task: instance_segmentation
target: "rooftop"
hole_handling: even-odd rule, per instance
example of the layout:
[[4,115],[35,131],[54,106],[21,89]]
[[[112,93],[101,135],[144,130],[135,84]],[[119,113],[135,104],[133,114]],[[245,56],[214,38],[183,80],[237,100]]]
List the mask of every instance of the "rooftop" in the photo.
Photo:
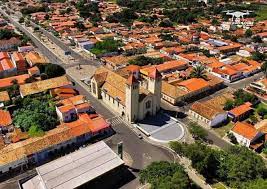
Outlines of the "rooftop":
[[250,140],[252,140],[258,133],[258,132],[254,126],[244,122],[237,122],[234,126],[231,131],[235,132],[235,133],[240,135]]
[[[56,160],[36,168],[38,175],[32,179],[23,184],[23,188],[32,189],[36,189],[41,187],[45,189],[57,189],[61,188],[68,189],[76,188],[84,184],[89,182],[94,179],[124,164],[124,163],[115,152],[114,152],[102,141],[101,141],[87,147],[65,156],[60,158]],[[39,182],[34,182],[38,179],[36,177],[39,177]]]

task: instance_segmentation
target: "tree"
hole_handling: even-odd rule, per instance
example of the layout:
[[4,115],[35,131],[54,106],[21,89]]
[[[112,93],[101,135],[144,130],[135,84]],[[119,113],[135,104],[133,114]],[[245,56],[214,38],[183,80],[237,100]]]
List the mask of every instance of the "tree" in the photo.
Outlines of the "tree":
[[188,189],[192,188],[191,186],[191,182],[181,166],[179,164],[175,163],[170,163],[165,161],[161,161],[159,162],[154,162],[147,167],[143,170],[141,170],[140,175],[140,179],[141,183],[143,183],[147,182],[151,184],[151,188],[154,189],[158,188],[161,189],[177,189],[175,188],[184,189]]
[[252,124],[256,124],[258,121],[257,117],[254,115],[250,115],[249,118]]
[[227,136],[233,144],[237,144],[238,143],[236,138],[233,133],[229,132],[227,135]]
[[259,115],[263,118],[265,118],[263,117],[267,115],[267,108],[263,106],[261,106],[256,109],[258,110],[256,110]]
[[200,65],[193,67],[193,69],[190,74],[190,77],[193,78],[200,78],[207,79],[206,70],[204,66]]
[[212,19],[212,23],[211,21],[212,25],[216,25],[215,26],[219,25],[219,21],[216,19]]
[[252,55],[252,59],[256,61],[264,61],[266,57],[266,55],[257,51],[255,52],[253,52]]
[[263,189],[267,187],[267,180],[265,179],[259,178],[261,179],[258,179],[251,181],[246,182],[242,184],[239,188],[242,189]]
[[20,17],[19,22],[19,23],[23,23],[25,20],[25,18],[24,17]]
[[12,31],[11,31],[4,29],[0,29],[0,40],[6,39],[7,40],[13,37],[18,36]]
[[173,23],[168,19],[165,19],[161,21],[159,25],[161,27],[173,27]]
[[30,131],[30,127],[31,129],[31,134],[32,134],[38,131],[47,131],[51,129],[55,128],[58,123],[57,118],[55,107],[54,103],[52,101],[50,96],[48,95],[44,95],[40,95],[35,97],[31,97],[29,96],[19,101],[18,100],[16,106],[17,104],[18,109],[14,111],[13,116],[14,117],[13,121],[15,126],[20,128],[25,131]]
[[60,65],[54,64],[37,64],[37,66],[42,74],[42,75],[45,74],[44,78],[45,77],[47,79],[57,77],[64,75],[65,75],[66,71],[65,73],[64,67],[63,69]]
[[44,20],[48,20],[50,18],[49,14],[46,14],[44,18],[46,19]]
[[207,131],[200,126],[196,123],[195,122],[191,122],[189,125],[189,131],[196,140],[200,140],[204,141],[206,140],[208,135]]
[[267,61],[266,61],[262,64],[261,68],[263,72],[264,72],[266,77],[267,77]]
[[155,65],[162,64],[164,61],[164,59],[160,58],[154,58],[142,56],[139,56],[134,59],[129,61],[129,64],[134,65],[144,66],[147,65]]
[[258,35],[252,37],[252,41],[255,43],[262,43],[262,40],[260,36]]
[[224,110],[227,110],[228,111],[234,108],[234,101],[229,99],[225,102],[224,106]]
[[91,52],[97,55],[102,54],[113,52],[117,52],[119,47],[123,46],[122,45],[121,41],[115,40],[112,38],[107,38],[102,41],[96,43],[95,45],[91,50]]
[[254,34],[253,33],[251,29],[247,29],[245,32],[245,37],[250,37]]

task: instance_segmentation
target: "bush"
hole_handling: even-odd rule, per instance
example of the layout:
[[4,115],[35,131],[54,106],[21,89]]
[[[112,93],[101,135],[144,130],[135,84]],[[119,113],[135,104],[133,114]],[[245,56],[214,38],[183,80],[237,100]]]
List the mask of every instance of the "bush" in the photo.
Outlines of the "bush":
[[189,131],[196,140],[206,141],[208,135],[207,131],[197,124],[198,123],[192,122],[194,123],[190,123],[189,126]]

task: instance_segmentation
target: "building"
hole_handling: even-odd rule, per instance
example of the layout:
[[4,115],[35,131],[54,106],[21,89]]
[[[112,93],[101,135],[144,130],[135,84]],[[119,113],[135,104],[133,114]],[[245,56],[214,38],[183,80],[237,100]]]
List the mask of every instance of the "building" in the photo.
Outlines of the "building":
[[227,116],[228,114],[227,112],[223,110],[225,104],[227,100],[233,99],[233,95],[231,93],[227,92],[208,100],[201,102],[195,102],[190,108],[188,112],[188,115],[192,118],[198,122],[211,127],[217,126],[227,120]]
[[67,78],[66,76],[60,76],[62,77],[58,77],[45,80],[35,82],[31,83],[24,84],[20,86],[20,93],[21,97],[24,97],[30,95],[39,93],[44,91],[61,87],[70,87],[71,89],[72,84]]
[[87,101],[84,95],[78,95],[73,97],[72,97],[62,100],[59,101],[56,107],[56,111],[60,121],[66,122],[70,122],[78,118],[78,114],[85,113],[94,113],[95,111],[93,107]]
[[228,116],[232,119],[233,122],[241,121],[248,117],[251,113],[252,111],[252,107],[251,109],[252,104],[249,102],[247,102],[243,104],[234,108],[228,112]]
[[4,127],[7,128],[10,126],[11,126],[12,122],[12,120],[11,116],[9,112],[5,110],[0,110],[0,129],[2,130]]
[[[102,141],[96,143],[72,153],[62,157],[56,160],[36,168],[37,175],[29,179],[24,179],[19,182],[21,189],[58,189],[62,188],[66,189],[81,188],[112,188],[124,177],[122,173],[124,163],[117,154]],[[107,182],[108,180],[112,180],[112,182]],[[98,180],[99,177],[102,180]]]
[[261,98],[267,102],[267,78],[262,78],[264,79],[261,79],[257,81],[251,83],[247,89],[248,91],[253,93]]
[[263,133],[257,130],[254,126],[244,122],[237,122],[231,130],[230,133],[232,133],[235,137],[238,143],[247,147],[251,147],[249,146],[257,140],[264,135],[263,134]]
[[10,97],[7,91],[1,91],[0,94],[0,108],[4,107],[6,104],[7,103],[9,103],[11,99],[10,98]]
[[26,62],[27,61],[30,66],[31,67],[35,66],[37,64],[43,64],[48,63],[43,56],[42,56],[36,52],[31,52],[33,51],[29,52],[25,55]]
[[17,73],[17,69],[16,65],[10,58],[8,53],[6,52],[0,52],[0,77],[7,77],[15,75]]
[[27,165],[38,165],[42,164],[51,158],[55,157],[59,153],[61,153],[71,149],[71,148],[78,147],[82,145],[89,140],[94,136],[105,136],[113,132],[111,128],[110,129],[110,124],[105,121],[102,117],[97,114],[90,115],[86,114],[87,119],[83,118],[80,118],[75,121],[68,123],[63,123],[55,128],[46,132],[43,136],[30,138],[17,142],[9,144],[0,150],[0,174],[8,173],[10,171],[20,169]]
[[18,71],[25,71],[27,69],[27,65],[25,60],[22,54],[18,52],[14,52],[13,54],[12,52],[11,59],[15,64],[17,68]]
[[[139,73],[137,74],[127,71],[127,66],[125,69],[119,70],[116,72],[103,67],[97,69],[95,73],[91,79],[91,93],[96,97],[103,100],[103,102],[109,106],[120,115],[124,116],[127,121],[136,121],[144,119],[147,115],[154,115],[158,112],[160,108],[161,90],[161,85],[162,81],[161,76],[157,69],[150,73],[147,78],[142,78]],[[136,72],[140,72],[137,69]],[[139,77],[134,76],[139,75]]]
[[0,40],[0,51],[5,51],[14,50],[16,47],[20,46],[21,42],[20,40],[14,37],[11,38],[6,40],[7,39]]
[[28,74],[22,74],[24,75],[20,75],[6,78],[0,79],[0,88],[3,88],[12,86],[14,83],[15,82],[20,85],[24,84],[26,79],[27,79],[31,76]]

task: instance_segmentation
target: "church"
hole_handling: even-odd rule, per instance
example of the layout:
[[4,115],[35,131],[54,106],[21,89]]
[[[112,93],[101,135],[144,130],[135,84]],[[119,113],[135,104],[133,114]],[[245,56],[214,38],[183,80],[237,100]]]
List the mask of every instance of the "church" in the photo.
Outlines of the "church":
[[91,78],[90,87],[92,95],[99,99],[102,99],[104,103],[115,111],[121,116],[125,118],[128,122],[134,122],[142,120],[147,116],[151,116],[155,115],[160,110],[161,92],[162,76],[156,68],[147,76],[142,75],[140,72],[140,66],[131,65],[121,69],[113,71],[105,67],[101,67],[96,70],[94,74]]

